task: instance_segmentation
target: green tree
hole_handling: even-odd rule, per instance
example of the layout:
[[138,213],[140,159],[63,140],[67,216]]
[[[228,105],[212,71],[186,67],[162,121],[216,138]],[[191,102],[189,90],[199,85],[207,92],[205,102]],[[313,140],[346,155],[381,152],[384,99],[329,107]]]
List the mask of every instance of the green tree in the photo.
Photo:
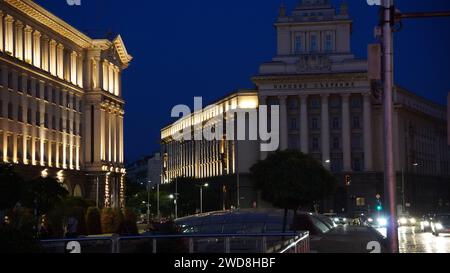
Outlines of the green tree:
[[337,183],[336,178],[327,170],[323,167],[321,163],[309,155],[304,154],[298,151],[290,150],[285,151],[280,151],[270,154],[266,159],[255,164],[250,170],[251,174],[251,178],[254,183],[256,188],[261,191],[263,199],[277,207],[285,210],[283,228],[284,232],[286,228],[288,210],[294,210],[294,216],[299,208],[309,208],[315,201],[320,200],[332,194],[336,187]]
[[31,181],[26,183],[25,186],[24,195],[22,199],[23,205],[29,208],[37,209],[38,215],[43,215],[54,209],[57,205],[62,203],[64,199],[68,196],[69,192],[61,185],[58,180],[49,177],[45,178],[40,177]]

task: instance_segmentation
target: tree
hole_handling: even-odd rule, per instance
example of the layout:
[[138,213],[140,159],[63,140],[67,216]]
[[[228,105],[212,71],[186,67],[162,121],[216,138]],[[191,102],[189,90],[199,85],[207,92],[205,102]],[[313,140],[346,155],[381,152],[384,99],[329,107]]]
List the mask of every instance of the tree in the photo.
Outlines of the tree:
[[59,204],[67,197],[69,193],[61,184],[58,180],[49,177],[45,178],[40,177],[38,178],[26,183],[25,186],[24,195],[22,199],[23,205],[29,208],[33,208],[37,210],[38,215],[43,215],[47,213],[53,209]]
[[11,209],[19,202],[21,195],[21,188],[23,184],[23,179],[13,171],[12,167],[4,165],[0,165],[0,211],[4,210]]
[[316,201],[324,198],[328,196],[335,190],[337,183],[336,178],[327,170],[323,167],[321,163],[310,156],[294,150],[289,150],[285,151],[280,151],[270,154],[266,159],[255,164],[250,170],[251,174],[251,178],[254,183],[256,188],[262,192],[262,198],[266,201],[271,203],[276,207],[285,209],[283,228],[284,232],[286,228],[288,210],[294,210],[294,215],[299,208],[308,208]]

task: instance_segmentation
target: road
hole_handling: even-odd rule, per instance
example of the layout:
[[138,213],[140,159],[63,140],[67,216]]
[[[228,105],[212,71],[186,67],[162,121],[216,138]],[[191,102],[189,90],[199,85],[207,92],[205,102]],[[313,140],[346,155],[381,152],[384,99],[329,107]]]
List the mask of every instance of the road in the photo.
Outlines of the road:
[[[431,233],[422,233],[418,228],[410,227],[401,227],[399,230],[399,247],[401,253],[450,253],[450,235],[441,235],[438,237],[433,236]],[[384,235],[386,234],[386,230],[380,229],[378,231]]]

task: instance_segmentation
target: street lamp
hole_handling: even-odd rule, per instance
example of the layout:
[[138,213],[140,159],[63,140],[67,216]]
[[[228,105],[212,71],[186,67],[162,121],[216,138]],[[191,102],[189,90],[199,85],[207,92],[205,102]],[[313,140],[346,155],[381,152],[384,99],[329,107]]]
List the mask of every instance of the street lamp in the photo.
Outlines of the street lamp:
[[177,203],[178,195],[180,194],[176,193],[175,194],[171,194],[170,193],[169,198],[174,201],[175,211],[175,219],[179,218],[178,217],[178,210]]
[[151,224],[150,223],[150,189],[151,181],[148,181],[147,184],[147,225]]
[[203,188],[206,188],[210,186],[208,185],[210,184],[206,183],[202,185],[195,185],[200,188],[200,213],[203,213]]

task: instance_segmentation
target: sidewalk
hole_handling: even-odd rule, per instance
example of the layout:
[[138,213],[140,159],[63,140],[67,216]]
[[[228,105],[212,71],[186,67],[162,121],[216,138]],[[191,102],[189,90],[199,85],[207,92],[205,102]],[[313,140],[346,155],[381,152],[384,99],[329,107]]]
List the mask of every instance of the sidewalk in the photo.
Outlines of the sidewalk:
[[368,249],[368,244],[371,242],[379,242],[381,247],[381,253],[386,253],[388,252],[384,245],[382,236],[374,230],[368,227],[352,226],[346,226],[344,227],[339,227],[330,232],[319,237],[315,236],[311,238],[311,252],[316,253],[371,253],[372,249]]

